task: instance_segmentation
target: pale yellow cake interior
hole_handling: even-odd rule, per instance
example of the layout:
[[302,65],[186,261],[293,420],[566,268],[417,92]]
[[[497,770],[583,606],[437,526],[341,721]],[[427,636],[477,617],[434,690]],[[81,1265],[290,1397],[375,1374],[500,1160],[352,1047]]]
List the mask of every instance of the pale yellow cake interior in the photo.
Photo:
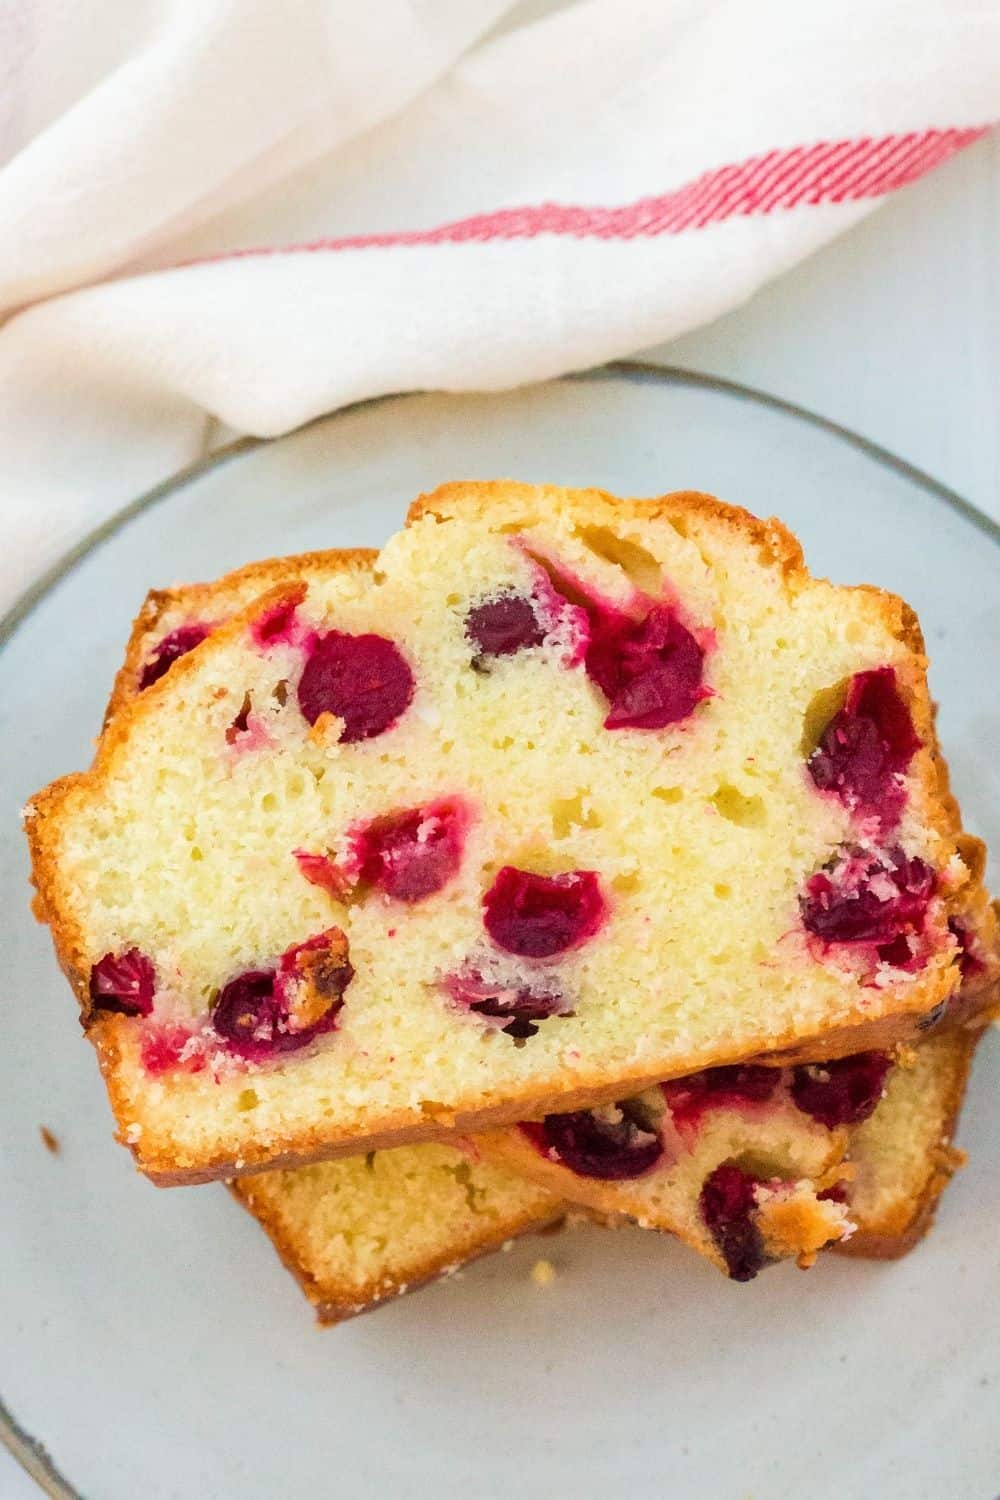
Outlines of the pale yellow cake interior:
[[261,1218],[303,1278],[311,1296],[318,1302],[334,1302],[345,1312],[386,1296],[406,1292],[410,1283],[455,1268],[480,1251],[495,1247],[526,1229],[558,1220],[563,1210],[559,1200],[535,1185],[458,1148],[429,1143],[244,1179],[237,1188],[249,1210]]

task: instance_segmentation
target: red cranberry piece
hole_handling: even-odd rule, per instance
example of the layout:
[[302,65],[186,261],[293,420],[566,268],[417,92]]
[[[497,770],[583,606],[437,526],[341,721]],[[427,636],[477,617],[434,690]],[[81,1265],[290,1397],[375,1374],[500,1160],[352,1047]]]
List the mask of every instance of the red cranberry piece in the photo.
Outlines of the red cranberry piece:
[[878,944],[876,950],[879,961],[891,968],[906,969],[912,964],[915,954],[911,937],[904,933],[888,942]]
[[332,631],[317,638],[312,646],[297,689],[300,709],[308,722],[313,725],[322,714],[329,713],[344,721],[342,743],[350,743],[372,738],[390,728],[408,707],[414,693],[414,679],[409,665],[393,642],[376,634],[353,635]]
[[661,1085],[675,1124],[680,1128],[696,1126],[704,1113],[711,1109],[737,1109],[756,1106],[770,1101],[782,1083],[781,1069],[749,1064],[717,1067]]
[[215,1029],[235,1050],[248,1056],[255,1055],[258,1049],[267,1047],[277,1027],[279,1012],[275,992],[275,970],[251,970],[239,975],[224,986],[212,1009],[212,1023]]
[[452,999],[472,1012],[504,1024],[499,1028],[506,1034],[518,1040],[526,1039],[537,1034],[540,1022],[554,1015],[570,1016],[574,1013],[567,1006],[564,997],[555,991],[534,992],[525,987],[491,984],[477,975],[453,976],[446,985]]
[[844,1205],[848,1204],[848,1191],[845,1182],[838,1182],[816,1194],[818,1201],[831,1201]]
[[578,1175],[608,1181],[638,1178],[651,1170],[663,1156],[664,1146],[658,1134],[650,1129],[627,1099],[606,1111],[580,1111],[548,1115],[540,1125],[524,1124],[521,1129],[542,1154],[557,1160]]
[[808,761],[808,769],[817,788],[835,793],[849,809],[878,817],[884,829],[896,824],[905,800],[905,791],[897,779],[906,769],[921,743],[915,732],[910,712],[896,685],[896,673],[892,667],[858,673],[852,678],[844,706],[825,727],[818,745]]
[[755,1193],[759,1180],[731,1163],[723,1163],[714,1170],[704,1182],[699,1199],[701,1214],[726,1264],[730,1278],[742,1282],[752,1280],[764,1266],[766,1259],[761,1235],[755,1220],[757,1206]]
[[856,1125],[869,1118],[882,1098],[886,1079],[891,1067],[891,1059],[884,1052],[870,1051],[827,1062],[798,1066],[793,1071],[791,1087],[792,1098],[799,1109],[829,1129],[841,1125]]
[[139,681],[139,692],[143,691],[164,676],[176,660],[190,652],[210,634],[212,626],[200,624],[192,624],[179,627],[163,637],[144,666]]
[[901,934],[921,932],[936,882],[935,871],[920,858],[907,856],[899,846],[874,853],[843,845],[826,867],[807,882],[805,895],[800,898],[801,918],[806,929],[826,943],[851,943],[868,942],[888,946],[888,961],[901,956],[895,945]]
[[575,871],[547,877],[505,865],[484,897],[484,925],[492,940],[507,951],[522,957],[545,958],[578,946],[596,933],[603,921],[606,909],[596,873],[592,871]]
[[545,632],[536,614],[531,598],[513,593],[503,593],[472,608],[466,617],[465,628],[467,637],[477,648],[476,664],[481,660],[513,654],[521,650],[542,645]]
[[[287,950],[280,960],[278,969],[249,970],[230,981],[221,991],[210,1013],[214,1029],[233,1051],[250,1061],[262,1061],[276,1054],[298,1050],[318,1036],[336,1028],[343,995],[353,976],[353,969],[344,957],[345,945],[332,940],[335,929]],[[315,1016],[318,1009],[325,1006],[320,1015],[306,1024],[295,1024],[292,1014],[297,980],[310,987],[312,1003],[309,1014]]]
[[409,903],[417,902],[441,890],[456,874],[460,866],[468,815],[462,803],[455,798],[443,798],[419,808],[385,815],[372,821],[353,834],[351,840],[352,863],[357,870],[358,879],[397,900]]
[[507,990],[480,1000],[470,1002],[469,1009],[475,1013],[506,1022],[500,1029],[507,1035],[517,1039],[527,1039],[537,1034],[539,1027],[538,1023],[554,1014],[570,1014],[564,1010],[561,997],[533,994],[526,990]]
[[658,729],[685,719],[708,693],[702,685],[704,652],[690,631],[683,625],[673,610],[664,605],[654,605],[645,617],[637,621],[615,611],[591,610],[591,638],[584,661],[588,674],[609,700],[610,710],[603,726],[609,729],[625,728]]
[[91,1004],[94,1009],[134,1016],[147,1016],[152,1012],[155,991],[156,973],[152,960],[135,947],[120,954],[107,953],[92,967],[89,987]]
[[315,994],[327,1002],[341,999],[354,976],[354,970],[349,960],[347,939],[339,928],[333,927],[285,950],[279,961],[277,987],[287,1010],[291,1003],[289,988],[297,979],[306,981]]

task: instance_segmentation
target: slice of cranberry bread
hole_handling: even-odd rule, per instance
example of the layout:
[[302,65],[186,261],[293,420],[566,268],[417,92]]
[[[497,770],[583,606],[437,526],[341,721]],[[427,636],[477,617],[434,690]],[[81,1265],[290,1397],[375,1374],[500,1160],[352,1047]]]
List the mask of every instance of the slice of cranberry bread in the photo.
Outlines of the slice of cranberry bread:
[[321,561],[221,625],[114,717],[91,772],[53,784],[26,811],[40,905],[97,1045],[120,1127],[143,1169],[162,1182],[193,1181],[622,1098],[655,1080],[755,1057],[833,1056],[907,1035],[946,1001],[959,981],[962,911],[981,898],[960,853],[937,773],[920,635],[905,605],[872,589],[840,589],[810,577],[785,530],[696,494],[645,502],[511,484],[450,486],[421,502],[371,567]]
[[[736,1168],[715,1178],[714,1203],[726,1185],[745,1196],[748,1186],[735,1163],[765,1160],[786,1173],[765,1192],[755,1181],[753,1212],[743,1231],[744,1251],[735,1267],[743,1274],[753,1268],[746,1248],[755,1244],[768,1261],[792,1257],[805,1264],[826,1241],[855,1254],[899,1255],[918,1237],[957,1158],[949,1143],[972,1040],[954,1034],[919,1046],[911,1068],[891,1070],[885,1095],[867,1122],[853,1127],[825,1123],[792,1103],[791,1075],[748,1069],[738,1070],[739,1087],[726,1090],[708,1076],[667,1088],[683,1130],[686,1168],[659,1186],[659,1227],[688,1232],[689,1243],[719,1265],[720,1249],[703,1218],[702,1186],[723,1165]],[[231,1184],[235,1196],[261,1224],[326,1324],[379,1305],[524,1233],[558,1221],[565,1207],[555,1195],[490,1159],[489,1137],[457,1148],[429,1143],[294,1170],[245,1176]],[[245,603],[247,590],[288,576],[289,562],[233,574],[215,584],[151,594],[136,623],[108,718],[143,686],[149,662],[172,664],[193,625],[191,648]],[[810,1076],[808,1104],[829,1097],[823,1116],[865,1113],[882,1071],[870,1065],[849,1073],[839,1069],[840,1094]],[[628,1128],[617,1133],[596,1127],[604,1173],[615,1161],[635,1170],[650,1142]],[[732,1257],[739,1237],[731,1225],[723,1242]],[[971,980],[981,973],[971,953],[965,963]],[[568,1139],[580,1134],[568,1119],[562,1123]],[[613,1188],[618,1179],[605,1175],[596,1182]],[[846,1142],[854,1167],[842,1167]],[[543,1127],[533,1126],[528,1137],[536,1140]],[[771,1109],[766,1095],[785,1108]],[[682,1134],[671,1124],[675,1145]]]
[[424,1143],[286,1171],[262,1173],[233,1181],[232,1193],[262,1225],[315,1309],[320,1323],[336,1323],[391,1300],[502,1246],[517,1236],[558,1224],[566,1214],[566,1206],[542,1188],[452,1145]]

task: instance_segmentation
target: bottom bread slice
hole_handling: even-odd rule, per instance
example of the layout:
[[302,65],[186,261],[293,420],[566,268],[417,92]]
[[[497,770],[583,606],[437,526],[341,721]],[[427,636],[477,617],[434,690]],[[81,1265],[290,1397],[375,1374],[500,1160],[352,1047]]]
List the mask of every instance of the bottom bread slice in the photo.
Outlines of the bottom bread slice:
[[[542,1156],[528,1133],[513,1131],[472,1138],[458,1145],[420,1144],[299,1169],[254,1175],[230,1184],[236,1196],[265,1229],[324,1323],[337,1323],[451,1271],[522,1234],[559,1223],[573,1206],[611,1222],[627,1219],[677,1235],[717,1266],[744,1281],[766,1264],[791,1257],[808,1266],[826,1246],[862,1256],[893,1257],[910,1250],[929,1225],[940,1193],[964,1157],[951,1143],[977,1034],[958,1031],[927,1040],[890,1071],[883,1098],[866,1122],[846,1131],[805,1119],[796,1123],[787,1102],[773,1109],[769,1124],[756,1111],[724,1105],[706,1108],[680,1164],[628,1180],[598,1181]],[[749,1211],[722,1227],[705,1222],[705,1185],[721,1168],[745,1174],[752,1166],[760,1183]]]

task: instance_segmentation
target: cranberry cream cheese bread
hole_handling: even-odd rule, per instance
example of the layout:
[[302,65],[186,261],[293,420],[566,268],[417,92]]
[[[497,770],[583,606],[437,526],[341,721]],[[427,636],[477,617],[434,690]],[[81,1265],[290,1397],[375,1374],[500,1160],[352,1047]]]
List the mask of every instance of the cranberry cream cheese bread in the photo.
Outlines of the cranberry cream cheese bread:
[[470,483],[426,497],[375,560],[322,555],[166,661],[151,647],[148,681],[112,718],[91,771],[53,784],[26,809],[39,904],[100,1055],[121,1132],[146,1172],[160,1182],[194,1181],[577,1109],[629,1097],[655,1081],[757,1058],[789,1062],[889,1046],[940,1015],[959,982],[968,914],[983,898],[964,860],[937,769],[920,634],[907,608],[889,595],[812,580],[785,530],[697,494],[619,503],[600,493]]

